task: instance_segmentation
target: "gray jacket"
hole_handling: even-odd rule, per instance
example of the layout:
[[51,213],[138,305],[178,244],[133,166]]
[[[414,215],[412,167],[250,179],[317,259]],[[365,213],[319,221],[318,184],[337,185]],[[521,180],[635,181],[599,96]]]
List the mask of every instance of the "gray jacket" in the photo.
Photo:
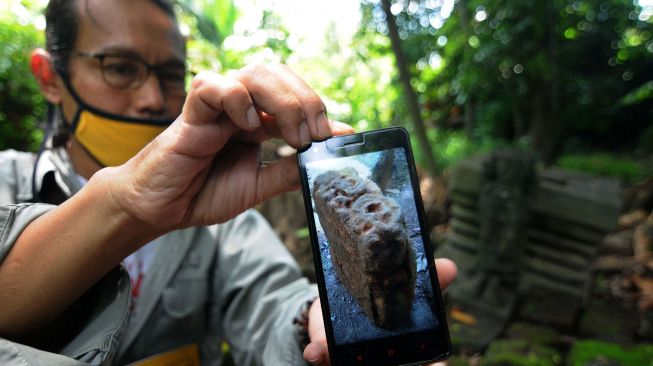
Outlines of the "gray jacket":
[[[33,341],[20,343],[0,338],[0,365],[30,365],[123,364],[191,343],[199,344],[202,364],[219,365],[222,361],[221,345],[225,340],[229,343],[237,365],[263,364],[272,365],[305,365],[292,322],[302,304],[317,297],[317,290],[301,277],[296,263],[264,219],[253,209],[224,224],[174,231],[160,238],[154,259],[146,275],[138,301],[130,311],[130,280],[122,266],[109,273]],[[46,150],[41,157],[33,180],[34,155],[12,151],[0,152],[0,262],[4,259],[21,232],[32,221],[55,206],[33,203],[32,182],[36,183],[36,191],[53,196],[75,194],[80,185],[63,150]]]

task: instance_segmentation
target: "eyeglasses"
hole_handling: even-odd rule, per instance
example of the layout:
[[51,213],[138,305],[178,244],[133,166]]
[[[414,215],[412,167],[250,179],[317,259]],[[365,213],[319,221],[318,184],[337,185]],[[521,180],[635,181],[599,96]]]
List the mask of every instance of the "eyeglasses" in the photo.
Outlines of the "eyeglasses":
[[185,66],[177,65],[152,65],[139,58],[134,56],[79,52],[75,52],[75,56],[97,59],[100,63],[103,80],[110,86],[119,89],[137,89],[143,85],[153,70],[156,74],[162,91],[165,95],[174,96],[185,96],[185,81],[187,73]]

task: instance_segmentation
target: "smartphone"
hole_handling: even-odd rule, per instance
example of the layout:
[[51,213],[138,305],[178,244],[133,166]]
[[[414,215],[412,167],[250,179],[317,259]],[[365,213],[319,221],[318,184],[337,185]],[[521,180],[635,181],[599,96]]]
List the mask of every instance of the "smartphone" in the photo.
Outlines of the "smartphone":
[[451,345],[419,189],[418,179],[407,131],[401,128],[389,128],[332,138],[312,144],[298,153],[298,161],[302,187],[330,356],[333,365],[409,365],[445,359],[451,354]]

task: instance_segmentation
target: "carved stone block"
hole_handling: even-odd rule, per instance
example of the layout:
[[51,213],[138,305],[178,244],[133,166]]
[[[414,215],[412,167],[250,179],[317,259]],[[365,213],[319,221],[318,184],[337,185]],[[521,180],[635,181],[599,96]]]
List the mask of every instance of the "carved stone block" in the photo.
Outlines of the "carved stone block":
[[401,209],[395,200],[386,196],[373,181],[361,178],[353,168],[346,168],[336,171],[328,171],[315,178],[313,190],[316,210],[325,234],[330,244],[330,253],[336,275],[371,320],[380,327],[392,328],[409,320],[415,289],[415,256],[409,240]]

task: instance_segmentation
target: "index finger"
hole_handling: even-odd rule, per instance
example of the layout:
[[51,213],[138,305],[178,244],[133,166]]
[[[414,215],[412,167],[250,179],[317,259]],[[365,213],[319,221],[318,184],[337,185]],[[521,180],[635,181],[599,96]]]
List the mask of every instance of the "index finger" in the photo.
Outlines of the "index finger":
[[271,68],[278,74],[282,76],[288,85],[298,97],[302,106],[312,140],[322,140],[333,136],[331,125],[328,118],[325,104],[314,90],[301,78],[285,65],[276,65]]
[[311,138],[302,103],[298,94],[286,81],[283,74],[279,76],[279,72],[260,65],[246,66],[238,72],[235,77],[246,87],[258,109],[273,117],[282,136],[292,147],[299,148],[307,145],[311,142]]

